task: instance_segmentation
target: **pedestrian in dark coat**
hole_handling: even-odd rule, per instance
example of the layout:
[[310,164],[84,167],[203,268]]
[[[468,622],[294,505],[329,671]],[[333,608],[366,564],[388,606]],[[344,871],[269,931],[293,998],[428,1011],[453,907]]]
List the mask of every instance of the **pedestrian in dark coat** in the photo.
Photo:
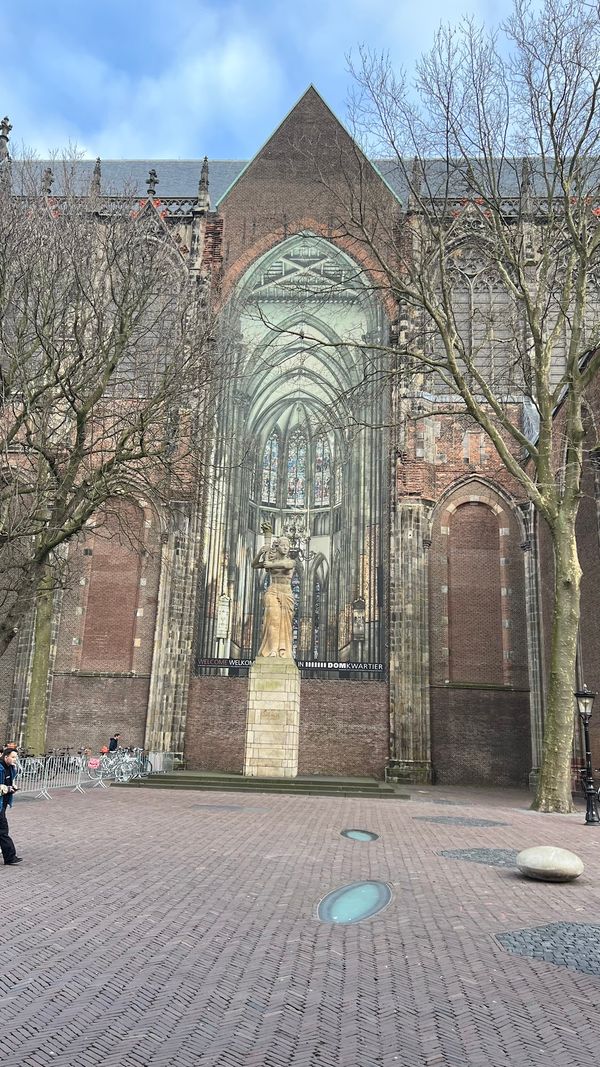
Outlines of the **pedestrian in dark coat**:
[[112,753],[118,749],[119,743],[120,733],[116,733],[110,737],[108,747],[108,751]]
[[10,836],[7,818],[7,809],[12,806],[14,793],[18,790],[16,784],[18,756],[15,750],[8,748],[4,748],[0,760],[0,847],[5,865],[12,865],[22,862],[22,858],[17,855],[15,846]]

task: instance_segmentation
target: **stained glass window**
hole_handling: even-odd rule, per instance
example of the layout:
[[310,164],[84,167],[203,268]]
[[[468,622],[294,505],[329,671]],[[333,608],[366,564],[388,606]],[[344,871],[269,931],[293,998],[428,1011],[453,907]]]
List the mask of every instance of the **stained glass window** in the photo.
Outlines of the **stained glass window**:
[[314,495],[314,507],[321,507],[329,505],[330,501],[331,471],[331,452],[329,442],[326,437],[321,437],[317,440],[315,452]]
[[276,504],[278,467],[279,455],[279,439],[276,431],[273,431],[267,442],[263,458],[262,471],[262,502],[269,504]]
[[288,507],[304,507],[306,499],[306,440],[304,434],[296,429],[289,437],[287,469],[287,494],[286,503]]

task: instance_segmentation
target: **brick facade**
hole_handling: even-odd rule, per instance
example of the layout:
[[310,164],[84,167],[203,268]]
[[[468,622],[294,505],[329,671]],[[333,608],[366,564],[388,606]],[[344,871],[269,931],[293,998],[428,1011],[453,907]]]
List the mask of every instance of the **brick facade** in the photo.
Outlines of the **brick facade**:
[[55,748],[88,746],[97,751],[108,742],[108,737],[115,731],[120,732],[123,745],[143,746],[148,702],[149,679],[141,677],[135,678],[105,674],[99,675],[55,675],[53,684],[51,714],[49,720],[47,738],[47,749]]
[[[388,758],[388,686],[384,683],[305,680],[301,684],[301,700],[298,774],[371,775],[381,778]],[[191,684],[190,699],[185,746],[186,764],[190,769],[228,771],[241,774],[243,767],[248,679],[196,677]]]
[[517,786],[526,787],[531,764],[528,692],[504,692],[493,689],[448,686],[432,688],[431,699],[432,758],[435,781],[441,784],[461,784]]
[[[385,544],[366,583],[378,608],[367,621],[374,626],[387,615],[389,683],[304,679],[301,688],[299,774],[382,775],[390,756],[422,779],[450,783],[523,785],[535,761],[535,714],[541,722],[543,695],[532,712],[532,629],[539,643],[540,693],[548,663],[552,582],[551,545],[541,522],[531,538],[522,494],[477,426],[462,413],[449,411],[426,418],[410,416],[394,429],[395,461],[385,456]],[[243,772],[247,684],[246,678],[193,676],[195,596],[206,560],[204,504],[175,521],[155,514],[143,499],[119,503],[114,512],[69,546],[66,586],[57,597],[56,641],[47,746],[100,746],[116,728],[127,744],[173,744],[183,736],[187,766],[192,769]],[[391,232],[401,207],[315,91],[310,90],[208,216],[198,209],[194,223],[178,222],[180,240],[197,247],[198,262],[212,269],[219,301],[224,303],[252,263],[288,236],[309,230],[342,249],[356,264],[358,274],[377,280],[377,268],[365,254],[347,218],[349,178],[364,178],[383,227]],[[578,532],[582,570],[581,673],[590,688],[600,689],[600,633],[597,592],[600,582],[600,471],[587,456]],[[0,662],[0,729],[13,731],[27,703],[28,637],[26,627]],[[341,552],[338,575],[358,597],[360,581]],[[381,315],[390,329],[399,311],[381,298]],[[600,763],[600,713],[592,721],[593,743]],[[588,440],[591,449],[597,440],[594,418],[589,415]],[[600,413],[599,385],[590,404]],[[239,456],[239,481],[248,475]],[[225,591],[215,582],[213,601]],[[345,637],[352,638],[349,611]]]

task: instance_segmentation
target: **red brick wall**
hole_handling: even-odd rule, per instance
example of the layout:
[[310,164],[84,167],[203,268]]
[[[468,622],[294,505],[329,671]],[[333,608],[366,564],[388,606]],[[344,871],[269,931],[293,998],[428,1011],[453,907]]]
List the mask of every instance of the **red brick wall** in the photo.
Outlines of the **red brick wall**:
[[[335,681],[303,680],[301,688],[301,701],[299,755],[299,774],[370,775],[381,777],[388,757],[389,720],[388,713],[388,688],[386,684]],[[186,739],[186,765],[192,769],[241,772],[243,768],[247,688],[247,679],[198,677],[192,680]]]
[[13,686],[13,680],[18,639],[16,636],[0,659],[0,744],[14,740],[18,742],[18,738],[7,736],[7,729],[10,716],[10,709]]
[[450,642],[449,647],[450,680],[454,682],[497,684],[503,684],[502,611],[498,521],[496,515],[485,504],[465,502],[452,514],[450,523],[448,572],[449,584],[448,604]]
[[137,678],[78,676],[54,676],[52,698],[52,711],[48,728],[47,748],[69,746],[75,748],[88,745],[95,750],[106,744],[109,736],[115,731],[120,732],[122,745],[142,746],[144,739],[149,683],[148,678]]
[[529,692],[501,691],[472,688],[434,687],[431,691],[432,760],[436,782],[440,784],[463,784],[517,786],[526,786],[531,765],[529,702]]
[[359,187],[367,205],[371,201],[373,208],[371,221],[379,241],[392,231],[394,220],[399,216],[400,206],[386,185],[360,154],[349,136],[315,90],[311,88],[264,146],[218,206],[223,219],[223,246],[224,292],[228,291],[255,258],[287,236],[306,228],[337,240],[361,262],[363,255],[372,260],[360,239],[359,231],[348,223],[349,210],[356,211],[357,205],[351,201]]
[[[486,684],[501,684],[520,689],[528,687],[527,645],[524,582],[523,531],[515,508],[489,484],[478,478],[470,478],[458,484],[454,492],[447,495],[433,514],[430,556],[430,671],[432,684],[447,684],[450,680]],[[449,671],[456,641],[459,659],[457,670],[470,671],[470,676],[461,678]],[[477,535],[487,538],[487,548],[477,548]],[[461,541],[463,531],[470,547],[462,554]],[[480,626],[492,647],[486,648],[480,637]],[[473,586],[470,565],[480,577]],[[475,564],[479,551],[485,556],[485,563]],[[458,517],[459,524],[470,526],[466,532],[454,525]]]
[[124,519],[127,524],[127,534],[123,532],[116,516],[108,514],[98,535],[93,538],[91,574],[87,601],[81,658],[81,670],[128,671],[132,669],[133,643],[139,594],[140,564],[139,546],[143,527],[143,513],[141,509],[123,502]]
[[302,682],[299,750],[299,774],[340,774],[356,776],[371,775],[381,778],[389,755],[389,698],[388,685],[381,683],[306,680]]
[[248,683],[247,678],[207,677],[192,678],[190,685],[185,744],[186,767],[196,770],[215,770],[234,773],[243,771],[247,691]]
[[[161,557],[160,520],[150,505],[139,506],[120,500],[111,505],[111,521],[116,529],[109,544],[105,520],[100,517],[98,530],[88,527],[81,536],[70,543],[67,580],[61,608],[55,669],[58,674],[88,670],[110,673],[133,672],[142,677],[151,671]],[[113,649],[111,637],[105,638],[111,615],[115,633],[123,634],[124,646]],[[93,580],[100,603],[100,619],[95,623],[92,618],[93,605],[89,601]],[[91,643],[84,648],[86,630]],[[124,506],[125,514],[122,519],[116,517]]]

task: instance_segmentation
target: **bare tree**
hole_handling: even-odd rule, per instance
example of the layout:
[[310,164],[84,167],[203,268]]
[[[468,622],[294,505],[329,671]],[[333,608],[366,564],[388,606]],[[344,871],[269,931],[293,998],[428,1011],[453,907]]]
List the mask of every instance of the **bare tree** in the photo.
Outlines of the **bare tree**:
[[[519,0],[499,34],[486,32],[468,19],[455,28],[440,27],[431,49],[418,64],[414,78],[395,71],[388,57],[363,50],[353,68],[355,88],[352,104],[353,129],[369,156],[383,158],[406,192],[394,235],[382,214],[378,228],[387,230],[387,240],[376,239],[356,208],[355,193],[346,200],[354,236],[358,228],[379,273],[382,287],[394,296],[399,309],[398,357],[407,390],[427,396],[423,412],[461,405],[488,435],[508,473],[545,522],[554,550],[554,602],[542,769],[534,806],[542,811],[571,811],[570,769],[574,724],[573,696],[580,611],[580,566],[577,553],[576,521],[581,494],[586,394],[600,367],[598,340],[600,69],[600,22],[598,5],[578,0],[544,0],[541,7]],[[524,404],[534,418],[523,419]]]
[[76,186],[77,167],[63,164],[60,196],[52,197],[50,175],[46,173],[40,186],[38,166],[21,164],[18,187],[5,178],[0,184],[0,610],[0,654],[6,649],[26,616],[37,606],[33,679],[28,721],[28,742],[42,749],[52,593],[64,572],[64,546],[82,531],[91,518],[118,497],[142,495],[163,507],[197,493],[208,415],[213,409],[217,375],[208,304],[207,280],[189,267],[150,199],[144,204],[127,195],[100,198],[94,182],[86,191]]

